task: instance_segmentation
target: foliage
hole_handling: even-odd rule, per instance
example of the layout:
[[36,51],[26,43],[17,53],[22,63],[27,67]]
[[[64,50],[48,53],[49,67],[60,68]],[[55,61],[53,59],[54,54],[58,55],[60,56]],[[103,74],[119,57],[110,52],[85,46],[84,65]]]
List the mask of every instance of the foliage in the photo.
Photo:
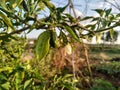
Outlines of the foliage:
[[[34,59],[30,61],[25,61],[23,57],[21,57],[21,55],[26,53],[26,51],[24,51],[25,46],[23,46],[24,44],[26,45],[25,41],[24,43],[23,40],[27,41],[23,38],[19,38],[19,41],[11,40],[11,42],[8,42],[3,45],[7,47],[9,46],[11,48],[2,49],[1,55],[0,72],[0,89],[5,90],[13,89],[18,90],[27,90],[31,89],[35,90],[37,89],[44,90],[54,90],[52,89],[60,90],[65,89],[70,90],[74,90],[74,84],[78,82],[77,81],[75,82],[72,74],[66,74],[63,76],[56,71],[55,72],[54,68],[51,68],[51,63],[50,59],[52,57],[48,55],[45,60],[37,61],[39,60]],[[10,51],[8,52],[4,52],[6,49]],[[2,56],[9,56],[7,59],[7,57],[5,58]],[[10,57],[9,55],[12,50],[11,56]],[[6,60],[4,62],[4,64],[2,60]],[[17,57],[13,57],[13,55],[15,56]],[[52,54],[51,52],[50,54]],[[17,38],[18,40],[18,37]]]
[[[120,25],[119,20],[119,12],[118,14],[114,14],[112,13],[112,9],[111,8],[109,9],[103,9],[105,10],[99,9],[95,9],[93,10],[97,12],[99,16],[97,17],[89,16],[82,19],[85,20],[91,20],[91,23],[85,26],[85,27],[90,29],[94,31],[95,35],[92,36],[96,36],[96,40],[98,41],[102,38],[104,40],[109,41],[107,40],[113,41],[117,40],[118,32],[114,30],[116,30],[115,27],[118,27]],[[91,36],[89,32],[87,35],[90,35],[90,38]],[[104,36],[105,34],[106,36],[107,37]]]
[[95,80],[93,87],[92,86],[90,90],[116,90],[115,87],[113,87],[111,83],[102,79],[97,79],[99,80]]
[[36,49],[35,49],[37,57],[37,58],[41,60],[44,56],[45,57],[49,50],[50,44],[49,45],[50,39],[50,31],[47,31],[43,32],[43,33],[39,35],[38,40],[36,44]]
[[[19,90],[24,89],[22,90],[27,90],[31,89],[36,90],[40,89],[41,90],[61,90],[66,89],[71,90],[78,89],[74,86],[77,80],[74,81],[73,76],[68,74],[62,76],[57,74],[52,75],[51,78],[50,82],[45,80],[41,73],[39,72],[40,68],[33,67],[29,62],[22,62],[21,60],[21,56],[23,53],[26,43],[25,44],[22,37],[22,42],[19,42],[21,38],[20,38],[16,35],[20,35],[20,33],[29,33],[34,30],[41,30],[43,31],[39,36],[36,43],[35,52],[39,63],[46,58],[46,55],[48,55],[50,48],[58,48],[67,44],[75,41],[79,42],[83,42],[83,39],[88,39],[93,36],[97,36],[97,38],[101,38],[101,34],[105,31],[110,31],[110,35],[112,39],[113,37],[114,28],[120,25],[119,20],[120,15],[119,13],[115,15],[111,13],[112,9],[97,9],[93,10],[96,11],[99,15],[99,17],[86,17],[82,20],[78,20],[72,16],[66,13],[64,13],[65,9],[68,7],[69,3],[63,7],[56,8],[51,2],[50,0],[0,0],[0,53],[0,89],[10,90],[12,89]],[[80,21],[86,20],[88,19],[92,19],[91,22],[95,22],[96,23],[86,25],[84,26],[80,24]],[[40,16],[41,14],[45,14],[45,16]],[[61,32],[57,35],[57,31]],[[43,12],[45,11],[49,11],[47,13]],[[83,33],[87,31],[86,35]],[[108,86],[112,86],[109,84],[108,82]],[[86,52],[85,55],[87,56]]]
[[119,77],[120,77],[119,75],[120,71],[120,62],[114,61],[116,62],[113,62],[109,63],[111,62],[102,64],[101,65],[96,67],[97,71],[107,74],[112,76]]
[[50,86],[49,90],[54,90],[52,89],[57,90],[65,90],[63,89],[72,90],[77,90],[76,86],[75,88],[74,86],[77,80],[71,80],[73,79],[73,75],[66,74],[65,76],[57,76],[57,74],[54,78],[52,83],[51,84],[51,88]]
[[14,39],[9,38],[9,37],[2,40],[0,40],[1,41],[0,44],[1,48],[0,46],[0,63],[1,63],[0,67],[4,66],[5,65],[7,64],[5,63],[10,64],[12,65],[12,63],[8,63],[14,61],[15,64],[20,58],[25,48],[26,43],[24,42],[26,41],[25,38],[21,38],[17,36],[12,36]]
[[[13,34],[18,34],[22,32],[27,31],[28,33],[34,30],[39,30],[43,29],[46,31],[44,32],[49,31],[50,35],[50,37],[49,35],[45,38],[48,40],[45,41],[43,41],[43,37],[44,39],[46,33],[42,33],[42,35],[39,35],[39,37],[36,44],[36,49],[35,51],[37,55],[35,56],[39,57],[39,60],[43,59],[47,54],[49,50],[50,47],[59,47],[68,43],[75,40],[79,42],[82,42],[82,39],[87,38],[89,39],[92,36],[96,36],[98,40],[99,39],[100,39],[103,33],[103,31],[110,31],[110,36],[112,39],[114,38],[112,34],[114,33],[114,28],[118,26],[119,26],[119,17],[120,17],[119,13],[115,15],[113,14],[112,13],[112,9],[103,9],[105,10],[100,9],[96,9],[93,11],[96,11],[99,15],[99,17],[86,17],[83,19],[82,20],[86,20],[91,19],[91,22],[95,22],[93,24],[89,24],[84,26],[79,23],[80,21],[75,18],[72,16],[66,13],[64,13],[65,9],[68,7],[69,3],[63,7],[60,7],[56,8],[49,0],[43,1],[45,0],[19,0],[21,1],[15,0],[8,1],[4,0],[6,1],[1,1],[0,8],[0,19],[1,27],[0,25],[1,31],[0,35],[1,33],[0,40],[4,39],[2,38],[7,38],[13,36]],[[46,7],[49,11],[46,13],[46,17],[44,16],[40,17],[41,13],[45,13],[43,12],[46,11]],[[42,47],[38,46],[42,44],[41,42],[44,42],[45,45]],[[56,35],[56,34],[59,29],[60,34],[58,35]],[[68,37],[73,37],[70,39],[66,38]],[[87,31],[87,34],[84,34],[85,31]],[[1,34],[4,32],[6,34]],[[46,38],[49,37],[50,38],[49,39]],[[47,49],[44,48],[48,47],[47,48]]]
[[17,90],[21,89],[21,88],[26,90],[28,88],[32,87],[32,82],[33,84],[34,79],[36,76],[34,75],[32,76],[33,71],[31,69],[30,71],[30,66],[27,64],[22,63],[21,59],[21,55],[22,55],[25,48],[26,43],[24,42],[27,41],[23,38],[21,38],[14,36],[14,39],[9,39],[9,41],[5,40],[6,41],[2,40],[1,40],[0,57],[1,55],[0,60],[0,89],[5,90],[13,89]]
[[[0,78],[1,76],[0,81],[0,89],[5,90],[13,89],[17,90],[21,89],[25,90],[34,89],[34,90],[38,88],[41,89],[39,88],[43,88],[43,84],[42,86],[44,80],[42,78],[40,75],[41,74],[38,74],[37,70],[34,69],[33,71],[32,68],[28,67],[28,65],[22,65],[24,64],[20,65],[22,64],[18,65],[19,64],[12,66],[5,66],[2,68],[0,68]],[[42,85],[39,85],[40,84]]]

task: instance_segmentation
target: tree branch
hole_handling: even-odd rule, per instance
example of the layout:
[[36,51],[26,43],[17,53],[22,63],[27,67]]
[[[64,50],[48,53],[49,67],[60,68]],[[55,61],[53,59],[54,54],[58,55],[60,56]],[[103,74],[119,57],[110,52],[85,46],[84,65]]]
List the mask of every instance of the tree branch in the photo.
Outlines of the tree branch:
[[[114,25],[107,28],[101,29],[97,30],[99,31],[94,31],[95,34],[98,33],[106,31],[112,28],[114,28],[120,25],[120,23],[118,23],[114,24]],[[92,34],[90,33],[86,34],[85,35],[85,36],[88,35]]]
[[84,26],[79,23],[75,24],[70,25],[73,27],[78,27],[84,30],[92,33],[93,34],[95,34],[94,31],[84,27]]
[[23,28],[19,30],[16,30],[10,33],[10,35],[17,34],[18,34],[29,29],[31,26],[30,25],[28,26]]
[[[16,34],[20,34],[22,32],[27,30],[31,27],[33,26],[29,25],[29,26],[23,28],[19,30],[16,30],[8,34],[11,35]],[[35,28],[38,29],[48,29],[50,27],[44,27],[46,26],[42,27]]]

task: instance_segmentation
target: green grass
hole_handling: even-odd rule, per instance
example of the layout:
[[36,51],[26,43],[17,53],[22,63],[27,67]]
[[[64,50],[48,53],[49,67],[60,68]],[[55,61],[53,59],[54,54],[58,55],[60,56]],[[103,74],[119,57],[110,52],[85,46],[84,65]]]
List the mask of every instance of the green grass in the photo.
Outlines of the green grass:
[[89,50],[89,54],[90,58],[95,59],[100,59],[104,60],[102,59],[107,60],[105,59],[109,60],[113,58],[120,57],[119,54],[120,56],[120,48],[118,47],[102,47],[102,45],[98,47],[94,45],[95,46],[92,46]]

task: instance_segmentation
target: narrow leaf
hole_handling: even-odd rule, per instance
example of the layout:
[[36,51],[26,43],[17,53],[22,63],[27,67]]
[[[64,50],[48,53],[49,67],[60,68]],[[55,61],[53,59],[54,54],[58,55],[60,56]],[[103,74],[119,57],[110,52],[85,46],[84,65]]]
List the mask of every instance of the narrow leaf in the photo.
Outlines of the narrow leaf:
[[3,9],[7,10],[6,3],[6,1],[4,0],[0,0],[0,5]]
[[23,0],[10,0],[10,5],[11,3],[12,8],[15,8],[22,3]]
[[89,28],[92,30],[94,30],[96,28],[96,24],[89,24],[84,27]]
[[82,21],[94,18],[95,17],[89,16],[88,16],[84,18],[83,17]]
[[57,8],[57,12],[56,17],[57,15],[57,20],[61,20],[62,16],[61,17],[61,13],[63,13],[68,6],[70,4],[65,5],[67,6]]
[[72,29],[68,26],[64,26],[64,27],[75,40],[79,41],[79,38],[78,37]]
[[22,5],[25,11],[28,11],[28,6],[26,2],[26,1],[23,0],[22,3]]
[[51,32],[50,45],[55,48],[55,47],[58,48],[60,46],[59,43],[57,35],[55,31],[51,31]]
[[103,16],[104,11],[101,9],[94,9],[94,11],[95,11],[101,16]]
[[101,39],[102,37],[102,33],[98,33],[100,34],[96,34],[96,40],[97,44]]
[[102,22],[102,27],[104,28],[108,25],[108,21],[105,19],[103,19]]
[[113,38],[114,31],[112,27],[110,30],[110,36],[112,40]]
[[69,20],[69,21],[73,23],[74,22],[76,22],[76,19],[72,16],[69,14],[65,14],[65,15]]
[[92,19],[92,21],[96,21],[100,20],[100,17],[96,17]]
[[59,37],[63,45],[66,45],[68,42],[67,38],[64,32],[62,31],[60,31],[60,33]]
[[120,17],[120,13],[119,12],[116,16],[116,18],[119,18]]
[[68,6],[70,4],[68,4],[63,7],[61,7],[57,8],[57,12],[60,14],[64,12],[64,11]]
[[30,79],[26,81],[25,80],[24,86],[24,90],[26,90],[31,84],[33,80],[32,78]]
[[51,10],[49,11],[54,11],[55,10],[55,6],[49,1],[48,0],[44,0],[43,3]]
[[9,28],[10,26],[12,30],[13,29],[14,31],[14,28],[12,24],[12,23],[9,18],[2,13],[0,11],[0,16]]
[[112,11],[111,7],[109,10],[108,8],[105,12],[105,17],[108,17],[111,11]]
[[7,82],[1,85],[1,87],[5,88],[2,90],[9,90],[11,86],[10,87],[10,82]]

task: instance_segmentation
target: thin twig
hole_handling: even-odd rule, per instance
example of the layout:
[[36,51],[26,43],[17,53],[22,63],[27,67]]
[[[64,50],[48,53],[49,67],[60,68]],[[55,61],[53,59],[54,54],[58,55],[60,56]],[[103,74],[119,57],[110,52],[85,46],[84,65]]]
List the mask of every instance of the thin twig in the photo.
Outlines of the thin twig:
[[117,5],[117,6],[114,4],[108,1],[105,1],[110,4],[120,11],[120,7]]
[[73,27],[77,26],[82,29],[86,31],[91,32],[93,34],[95,34],[94,31],[84,27],[84,26],[79,23],[75,23],[77,24],[71,24],[71,27]]
[[[97,30],[99,31],[94,31],[95,34],[98,33],[106,31],[112,28],[114,28],[118,26],[120,26],[120,23],[118,24],[119,23],[115,24],[114,25],[107,28],[101,29]],[[89,34],[84,34],[84,36],[90,35],[92,33],[87,33]]]
[[10,33],[10,35],[17,34],[18,34],[29,29],[31,26],[26,26],[28,27],[25,27],[19,30],[16,30]]

